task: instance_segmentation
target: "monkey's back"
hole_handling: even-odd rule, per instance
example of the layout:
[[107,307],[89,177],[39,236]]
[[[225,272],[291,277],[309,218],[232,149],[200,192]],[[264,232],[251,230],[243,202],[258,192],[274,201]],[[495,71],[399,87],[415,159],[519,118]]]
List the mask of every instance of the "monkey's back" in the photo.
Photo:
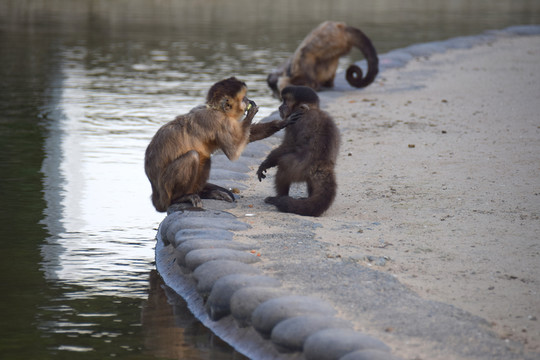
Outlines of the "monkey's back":
[[336,161],[339,149],[340,137],[339,131],[332,117],[327,112],[320,110],[311,110],[306,113],[304,121],[309,123],[302,127],[303,136],[307,139],[311,153],[316,156],[313,160],[321,159]]
[[[300,64],[308,62],[314,62],[315,58],[319,61],[323,61],[326,59],[333,59],[338,58],[348,53],[351,49],[351,45],[345,31],[347,25],[341,22],[326,21],[310,32],[298,47],[293,56],[292,64]],[[294,72],[295,69],[290,69]]]
[[319,168],[330,169],[332,172],[335,165],[339,151],[340,141],[340,136],[338,128],[332,118],[327,112],[317,109],[313,109],[306,112],[295,125],[287,127],[286,132],[290,131],[291,135],[291,141],[293,141],[297,154],[301,159],[306,161],[301,161],[302,165],[311,167],[309,172],[315,171]]
[[[177,116],[175,119],[163,125],[156,133],[152,139],[146,150],[145,159],[145,166],[147,174],[153,178],[161,174],[152,174],[157,170],[161,171],[170,163],[179,157],[191,150],[196,150],[201,157],[210,157],[211,153],[216,150],[217,146],[214,141],[215,136],[212,131],[204,131],[211,126],[208,111],[205,106],[200,106],[193,109],[187,114]],[[205,144],[211,146],[202,146]]]

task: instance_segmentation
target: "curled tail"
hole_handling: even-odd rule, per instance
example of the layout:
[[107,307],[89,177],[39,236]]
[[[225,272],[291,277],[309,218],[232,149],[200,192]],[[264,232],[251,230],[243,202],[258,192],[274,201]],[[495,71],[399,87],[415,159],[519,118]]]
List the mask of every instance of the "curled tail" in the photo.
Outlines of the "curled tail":
[[330,206],[333,200],[327,199],[321,199],[316,201],[314,197],[297,199],[289,196],[282,196],[278,197],[269,197],[265,199],[265,202],[275,205],[280,212],[293,213],[300,215],[317,217],[322,215]]
[[286,196],[267,197],[264,202],[275,205],[280,212],[293,213],[300,215],[317,217],[322,215],[332,204],[336,196],[337,186],[333,172],[332,174],[326,174],[324,181],[314,185],[311,193],[308,198],[302,198],[298,199]]
[[351,43],[361,51],[366,59],[368,66],[367,74],[364,77],[361,68],[354,64],[349,66],[346,72],[346,79],[350,85],[359,88],[366,87],[374,81],[378,73],[378,56],[376,50],[371,41],[363,32],[356,28],[347,25],[346,30],[350,37]]

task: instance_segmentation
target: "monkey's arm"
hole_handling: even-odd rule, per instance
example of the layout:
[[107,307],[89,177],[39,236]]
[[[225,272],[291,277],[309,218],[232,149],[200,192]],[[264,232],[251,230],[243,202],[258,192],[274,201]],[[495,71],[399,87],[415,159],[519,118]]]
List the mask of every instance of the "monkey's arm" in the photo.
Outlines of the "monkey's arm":
[[274,120],[270,122],[264,123],[252,124],[250,128],[250,135],[249,142],[260,140],[268,137],[272,135],[276,132],[288,126],[296,123],[302,116],[306,110],[303,108],[300,110],[295,112],[290,115],[284,120]]
[[261,140],[268,137],[272,135],[278,131],[284,128],[288,125],[288,122],[284,120],[274,120],[270,122],[262,123],[252,124],[250,128],[250,133],[249,142]]
[[288,148],[284,146],[279,146],[279,147],[271,151],[267,158],[261,163],[257,171],[257,175],[260,182],[266,177],[265,173],[267,169],[277,166],[279,159],[286,154],[290,152]]
[[249,140],[250,128],[253,118],[258,111],[258,107],[251,99],[249,102],[249,107],[246,116],[241,122],[236,122],[238,121],[233,119],[230,121],[222,122],[220,130],[217,132],[216,141],[218,146],[230,160],[237,160]]

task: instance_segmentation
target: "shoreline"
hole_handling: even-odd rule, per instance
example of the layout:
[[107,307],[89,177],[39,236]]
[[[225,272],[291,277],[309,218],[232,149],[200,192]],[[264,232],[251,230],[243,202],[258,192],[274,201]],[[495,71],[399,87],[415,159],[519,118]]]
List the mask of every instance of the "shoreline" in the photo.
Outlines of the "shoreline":
[[[401,358],[465,359],[534,358],[540,353],[539,298],[540,284],[539,245],[540,221],[540,167],[536,166],[540,152],[540,107],[534,95],[540,93],[539,36],[520,36],[503,31],[495,31],[479,43],[468,37],[444,41],[454,47],[428,55],[422,53],[402,66],[384,69],[372,85],[359,91],[345,91],[336,79],[337,90],[320,93],[324,109],[334,117],[342,133],[342,143],[337,167],[338,195],[334,204],[321,218],[308,218],[280,213],[262,200],[273,193],[272,182],[274,171],[260,184],[255,177],[256,164],[250,165],[249,179],[244,181],[236,207],[226,210],[251,226],[251,230],[235,231],[235,241],[257,243],[262,262],[253,265],[283,282],[283,286],[292,292],[317,296],[335,306],[339,316],[352,322],[356,329],[383,340]],[[255,158],[255,164],[266,153],[256,148],[242,156]],[[538,27],[525,27],[533,31],[527,35],[539,34]],[[299,186],[293,191],[300,197],[304,190]],[[433,49],[433,44],[426,44],[422,49]],[[264,144],[280,142],[277,137]]]

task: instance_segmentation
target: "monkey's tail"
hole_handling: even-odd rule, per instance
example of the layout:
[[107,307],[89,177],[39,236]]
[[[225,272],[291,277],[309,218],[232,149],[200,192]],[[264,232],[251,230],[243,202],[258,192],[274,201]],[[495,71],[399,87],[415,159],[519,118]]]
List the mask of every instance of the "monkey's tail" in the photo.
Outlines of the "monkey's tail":
[[346,72],[346,79],[350,85],[359,88],[366,87],[374,81],[379,71],[378,66],[379,61],[376,50],[371,41],[363,32],[356,28],[347,25],[346,29],[354,46],[360,49],[366,59],[368,66],[367,74],[364,77],[361,68],[354,64],[349,66]]
[[275,205],[280,212],[294,213],[300,215],[318,217],[322,215],[332,204],[335,198],[337,186],[333,175],[330,179],[326,179],[327,184],[319,184],[322,186],[316,186],[308,198],[302,198],[298,199],[287,196],[270,197],[265,199],[265,202]]

